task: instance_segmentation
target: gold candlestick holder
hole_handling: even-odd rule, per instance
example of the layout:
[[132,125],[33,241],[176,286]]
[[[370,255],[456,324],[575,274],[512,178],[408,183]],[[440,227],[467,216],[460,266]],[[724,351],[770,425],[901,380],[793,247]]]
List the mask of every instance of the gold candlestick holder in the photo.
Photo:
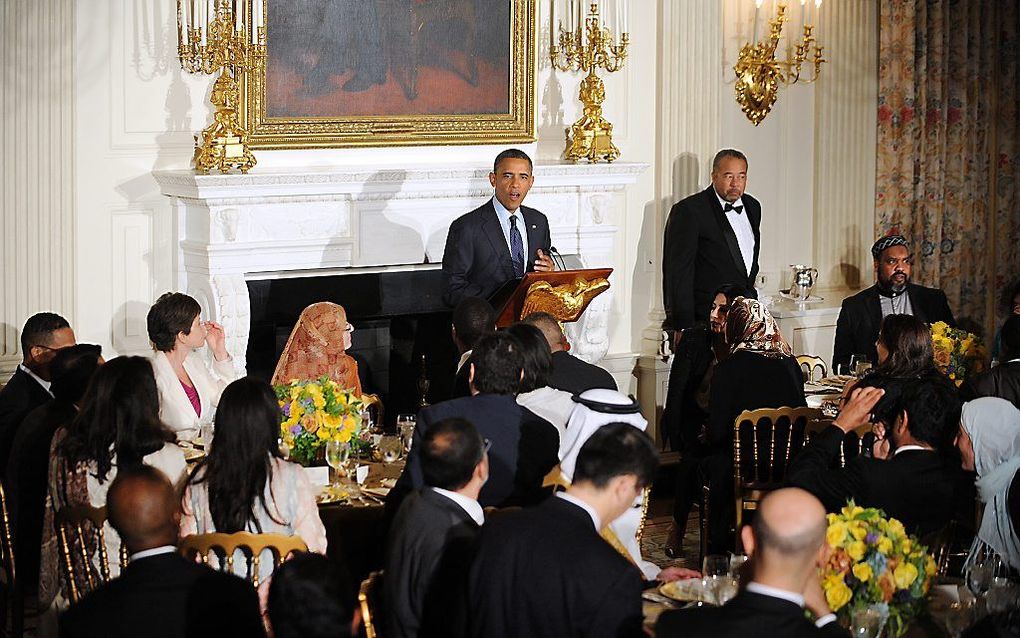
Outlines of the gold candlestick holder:
[[215,169],[225,174],[233,167],[246,174],[257,162],[247,143],[247,133],[240,123],[237,112],[240,95],[238,81],[240,74],[257,70],[266,61],[265,30],[258,20],[252,19],[254,5],[250,4],[247,12],[242,10],[243,2],[236,0],[211,0],[212,9],[205,20],[192,0],[190,11],[190,20],[186,20],[182,4],[184,0],[177,0],[177,9],[179,42],[178,53],[182,68],[188,73],[219,74],[213,85],[210,100],[215,109],[213,122],[195,137],[194,169],[206,174]]
[[620,151],[612,142],[612,124],[603,117],[602,104],[605,99],[605,88],[603,80],[595,73],[596,69],[602,69],[610,73],[617,71],[623,66],[629,42],[629,34],[625,32],[620,35],[619,44],[601,22],[598,4],[592,2],[582,30],[564,30],[560,24],[558,36],[559,44],[550,47],[551,64],[560,71],[581,71],[587,73],[580,86],[579,98],[583,106],[583,115],[568,129],[565,158],[574,162],[584,159],[594,163],[603,160],[611,162],[620,156]]

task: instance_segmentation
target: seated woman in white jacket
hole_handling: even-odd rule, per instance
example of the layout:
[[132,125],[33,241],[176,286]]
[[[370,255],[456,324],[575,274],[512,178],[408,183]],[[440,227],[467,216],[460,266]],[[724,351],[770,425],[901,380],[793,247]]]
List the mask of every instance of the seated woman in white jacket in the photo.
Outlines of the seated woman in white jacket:
[[[180,440],[190,440],[196,438],[201,422],[211,422],[222,391],[236,375],[232,359],[225,347],[225,336],[222,326],[212,321],[201,322],[201,307],[195,299],[183,293],[166,293],[160,297],[150,309],[147,316],[148,335],[154,349],[153,366],[160,398],[160,417],[163,423],[173,431]],[[202,356],[195,351],[207,344],[215,359],[211,370]]]

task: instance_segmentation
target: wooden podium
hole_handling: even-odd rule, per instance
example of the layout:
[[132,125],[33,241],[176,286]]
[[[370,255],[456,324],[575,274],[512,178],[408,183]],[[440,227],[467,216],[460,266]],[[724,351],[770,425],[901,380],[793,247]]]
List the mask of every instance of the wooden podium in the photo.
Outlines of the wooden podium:
[[508,281],[488,299],[497,313],[496,327],[505,327],[534,312],[547,312],[561,322],[576,321],[594,298],[610,287],[608,279],[613,269],[608,268],[528,272],[523,279]]

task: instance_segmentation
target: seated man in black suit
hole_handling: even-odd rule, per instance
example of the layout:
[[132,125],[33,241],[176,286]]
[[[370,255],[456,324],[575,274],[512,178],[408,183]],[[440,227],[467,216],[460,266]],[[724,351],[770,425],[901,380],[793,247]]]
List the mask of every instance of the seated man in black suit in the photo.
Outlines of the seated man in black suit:
[[[772,492],[761,501],[751,526],[745,526],[741,532],[744,546],[751,557],[749,566],[751,581],[744,590],[723,606],[664,612],[658,619],[655,634],[659,638],[808,638],[814,636],[849,636],[829,608],[818,577],[818,568],[825,563],[828,548],[825,539],[827,524],[824,507],[810,494],[795,487]],[[816,619],[814,624],[804,616],[806,607]]]
[[655,447],[646,434],[629,424],[615,423],[599,427],[579,450],[571,487],[535,507],[493,517],[482,529],[478,552],[470,574],[469,586],[471,635],[491,638],[514,637],[545,638],[610,636],[625,638],[642,636],[641,572],[600,536],[600,529],[628,510],[641,491],[653,480],[658,461]]
[[532,325],[541,330],[549,344],[552,355],[552,372],[549,382],[550,387],[577,395],[591,389],[600,389],[617,390],[617,385],[614,379],[605,369],[582,360],[568,353],[570,346],[559,324],[553,316],[544,312],[534,312],[524,318],[523,322]]
[[359,635],[358,631],[362,616],[354,614],[354,597],[351,592],[350,577],[343,568],[325,556],[312,552],[294,554],[274,572],[269,589],[267,610],[274,638],[349,638]]
[[66,611],[60,618],[61,637],[92,636],[119,637],[264,636],[257,595],[253,587],[236,576],[216,571],[187,559],[178,553],[176,545],[179,536],[180,508],[179,496],[163,473],[148,465],[130,469],[121,468],[107,494],[107,510],[110,523],[118,533],[130,553],[130,563],[118,577],[102,585]]
[[1014,315],[1005,321],[1000,332],[1000,363],[995,367],[967,378],[961,388],[961,397],[965,400],[986,396],[991,396],[1007,399],[1020,409],[1020,316]]
[[866,354],[872,364],[877,364],[876,343],[883,318],[890,314],[910,314],[929,324],[941,321],[954,326],[954,319],[944,292],[940,290],[910,283],[913,257],[905,238],[899,235],[888,235],[877,240],[871,249],[877,281],[875,285],[843,300],[836,327],[832,365],[834,371],[847,370],[853,354]]
[[479,493],[488,478],[488,463],[484,441],[470,422],[459,418],[451,418],[435,423],[425,434],[419,454],[426,487],[408,496],[399,510],[390,533],[385,567],[384,596],[387,608],[388,635],[392,638],[443,637],[464,635],[466,614],[466,585],[475,539],[484,520],[483,510],[478,501]]
[[[806,489],[819,498],[830,512],[839,511],[851,498],[859,506],[880,508],[889,516],[899,519],[910,533],[923,535],[940,530],[948,523],[953,513],[957,474],[954,467],[942,456],[947,444],[957,430],[961,414],[961,405],[955,387],[948,379],[939,376],[916,379],[866,379],[853,391],[850,400],[830,427],[813,437],[808,445],[792,459],[788,474],[788,484]],[[873,418],[877,424],[873,457],[859,456],[849,461],[843,469],[836,469],[845,434],[865,424]]]
[[559,435],[554,426],[517,403],[515,398],[523,370],[522,348],[517,339],[507,333],[495,333],[482,338],[475,346],[469,365],[469,378],[472,396],[455,399],[424,408],[418,416],[411,450],[404,470],[396,485],[387,498],[387,509],[394,514],[405,496],[426,486],[421,461],[421,452],[425,435],[432,425],[448,418],[459,417],[474,423],[480,434],[491,442],[489,453],[489,479],[481,490],[478,500],[483,507],[533,504],[548,495],[542,487],[543,478],[558,462]]
[[482,337],[495,331],[495,313],[489,301],[476,297],[465,297],[457,305],[452,314],[452,338],[460,354],[456,372],[452,398],[470,396],[470,389],[468,381],[469,367],[467,363],[475,343]]
[[548,221],[544,213],[521,205],[534,182],[532,161],[526,153],[517,149],[508,149],[497,155],[489,180],[495,191],[493,198],[478,208],[454,220],[449,228],[442,265],[445,286],[444,301],[452,307],[468,296],[488,298],[507,282],[522,278],[526,272],[556,270],[550,255],[551,238]]
[[58,350],[75,344],[75,336],[66,319],[54,313],[44,312],[32,316],[26,321],[20,336],[23,360],[15,372],[0,391],[0,476],[4,475],[16,429],[27,414],[51,399],[49,364]]

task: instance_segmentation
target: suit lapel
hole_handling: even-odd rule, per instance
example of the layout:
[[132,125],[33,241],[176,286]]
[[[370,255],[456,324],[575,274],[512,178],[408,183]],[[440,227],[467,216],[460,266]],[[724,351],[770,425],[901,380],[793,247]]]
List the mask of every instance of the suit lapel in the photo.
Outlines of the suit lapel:
[[483,209],[483,231],[491,245],[493,252],[499,259],[501,267],[508,278],[513,278],[513,267],[511,261],[511,255],[501,228],[498,217],[490,199],[489,205]]
[[908,284],[906,293],[908,296],[913,314],[913,316],[923,323],[927,323],[929,322],[922,304],[920,302],[920,296],[918,293],[918,288],[913,284]]
[[882,312],[880,295],[876,284],[871,289],[871,293],[867,306],[869,319],[872,325],[873,330],[876,335],[880,328],[882,321]]
[[534,270],[534,263],[537,248],[546,248],[540,245],[540,238],[537,224],[528,210],[521,206],[520,211],[527,230],[528,246],[529,255],[526,256],[526,272]]
[[[732,259],[737,269],[745,273],[745,276],[749,275],[746,268],[739,246],[736,236],[726,217],[713,186],[710,185],[705,192],[715,216],[717,222],[729,248]],[[757,247],[757,229],[755,229],[756,245]]]

